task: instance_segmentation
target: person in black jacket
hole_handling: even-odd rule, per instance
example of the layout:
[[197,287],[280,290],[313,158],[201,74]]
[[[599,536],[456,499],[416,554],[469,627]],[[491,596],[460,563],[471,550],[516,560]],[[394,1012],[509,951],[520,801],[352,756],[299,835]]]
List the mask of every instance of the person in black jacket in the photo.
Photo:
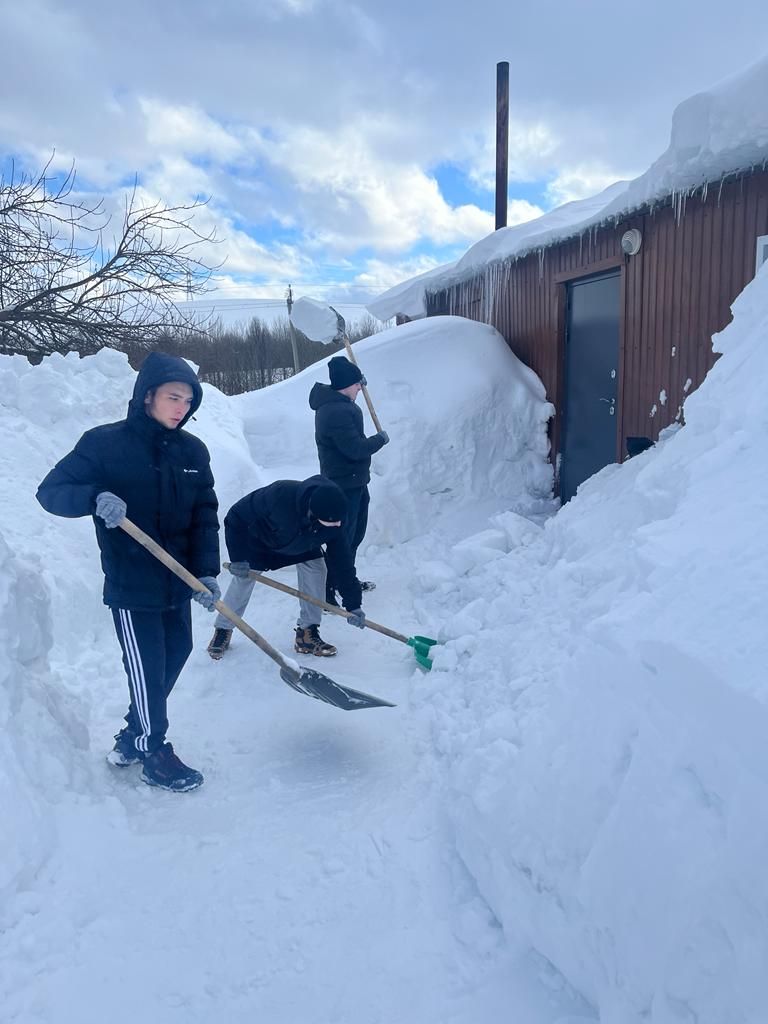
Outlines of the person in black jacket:
[[[315,437],[322,475],[337,484],[344,492],[347,504],[346,534],[354,563],[358,548],[365,535],[368,521],[370,468],[371,456],[388,443],[389,437],[385,430],[366,438],[362,413],[355,402],[364,382],[362,374],[358,367],[343,356],[336,356],[330,359],[328,366],[330,386],[317,382],[310,391],[309,405],[315,412]],[[326,597],[330,603],[336,603],[335,591],[340,589],[331,567],[329,566]],[[367,582],[362,584],[364,590],[373,589],[374,584]]]
[[[325,596],[326,562],[337,580],[346,609],[352,613],[349,623],[364,629],[365,617],[361,607],[362,595],[343,525],[346,514],[346,501],[339,487],[318,474],[303,481],[280,480],[247,495],[234,504],[225,517],[225,537],[233,577],[223,601],[240,616],[244,613],[256,582],[248,575],[252,569],[260,573],[296,564],[299,590],[320,601]],[[322,611],[314,604],[300,599],[300,612],[296,627],[295,650],[299,653],[327,657],[337,654],[336,648],[322,640],[318,632]],[[221,658],[230,645],[233,626],[227,618],[218,614],[208,652],[215,661]],[[320,546],[325,544],[325,560]]]
[[[117,767],[143,763],[142,779],[148,784],[180,792],[195,788],[204,782],[202,774],[182,763],[166,740],[168,697],[192,649],[190,597],[210,610],[220,594],[216,579],[220,570],[219,561],[217,502],[208,451],[200,440],[181,429],[202,402],[202,387],[185,360],[160,353],[150,353],[139,371],[125,420],[93,428],[82,436],[72,452],[59,461],[39,486],[36,498],[48,512],[67,517],[93,516],[104,578],[103,600],[111,609],[129,685],[130,707],[107,760]],[[118,526],[126,515],[202,581],[209,593],[194,592]]]

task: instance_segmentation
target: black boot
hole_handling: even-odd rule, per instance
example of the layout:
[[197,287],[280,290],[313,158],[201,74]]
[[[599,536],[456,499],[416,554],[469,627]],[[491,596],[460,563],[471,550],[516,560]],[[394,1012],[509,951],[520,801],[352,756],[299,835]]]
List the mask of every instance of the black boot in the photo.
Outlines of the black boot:
[[142,780],[149,785],[176,792],[185,792],[199,787],[204,781],[202,773],[187,766],[177,757],[170,742],[166,742],[152,753],[146,755],[142,774]]
[[125,727],[115,737],[115,744],[112,750],[107,754],[106,759],[109,764],[120,768],[140,763],[144,760],[145,756],[142,752],[138,751],[135,745],[135,734]]
[[212,659],[219,660],[229,648],[233,630],[224,628],[216,628],[212,638],[207,648],[207,651]]

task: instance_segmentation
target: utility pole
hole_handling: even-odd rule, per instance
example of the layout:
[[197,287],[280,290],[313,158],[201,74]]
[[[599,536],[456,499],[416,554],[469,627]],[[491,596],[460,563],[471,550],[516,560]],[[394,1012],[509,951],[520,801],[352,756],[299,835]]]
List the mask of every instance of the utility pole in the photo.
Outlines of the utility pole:
[[509,62],[497,62],[496,128],[496,182],[495,205],[495,230],[507,226],[508,163],[509,95]]
[[288,313],[290,334],[294,367],[294,373],[296,374],[300,371],[298,348],[296,334],[296,330],[291,319],[291,313],[293,304],[292,285],[289,283],[286,293],[286,302]]

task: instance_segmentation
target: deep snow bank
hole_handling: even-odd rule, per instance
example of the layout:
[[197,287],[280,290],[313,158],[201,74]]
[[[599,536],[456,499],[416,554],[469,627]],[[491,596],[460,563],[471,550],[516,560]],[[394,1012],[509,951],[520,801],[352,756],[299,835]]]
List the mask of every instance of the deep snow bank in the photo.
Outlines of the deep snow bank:
[[[378,545],[398,544],[436,529],[439,523],[474,506],[514,507],[526,511],[551,495],[552,483],[546,428],[553,411],[539,379],[513,355],[496,329],[458,317],[438,317],[386,330],[355,345],[356,356],[366,376],[377,415],[392,439],[372,460],[371,495],[376,510],[365,542]],[[302,477],[318,471],[314,439],[313,414],[308,405],[308,394],[314,381],[329,382],[325,360],[272,387],[234,399],[255,459],[270,480],[283,473]],[[368,433],[375,432],[361,398]]]
[[0,930],[9,926],[24,909],[16,899],[17,891],[28,886],[55,844],[49,806],[67,789],[76,788],[85,776],[77,754],[88,744],[84,724],[74,713],[76,702],[65,700],[46,673],[46,658],[52,642],[52,623],[46,590],[38,573],[18,560],[0,533],[0,806],[3,810],[3,854],[0,860]]
[[[0,806],[5,810],[3,867],[0,869],[0,895],[21,889],[57,843],[50,806],[75,787],[87,792],[90,770],[108,737],[90,737],[88,722],[109,707],[118,723],[125,698],[119,651],[105,606],[97,548],[90,519],[66,520],[46,514],[33,497],[42,477],[88,428],[124,417],[136,377],[123,354],[103,349],[96,357],[51,356],[34,368],[22,357],[0,357]],[[432,529],[441,513],[460,510],[473,499],[500,508],[506,501],[526,508],[551,489],[545,426],[551,408],[543,401],[543,386],[513,357],[495,330],[453,318],[385,333],[356,347],[393,443],[375,461],[373,533],[380,544]],[[318,471],[311,412],[306,399],[315,379],[328,380],[324,363],[268,390],[231,399],[204,385],[204,400],[191,429],[209,445],[222,512],[245,493],[276,478],[305,477]]]
[[433,613],[443,615],[448,642],[417,699],[431,717],[459,846],[489,903],[514,934],[526,930],[532,943],[599,1007],[602,1020],[611,1024],[762,1021],[768,1005],[768,880],[765,869],[768,852],[768,700],[765,596],[768,591],[768,491],[764,447],[768,416],[763,390],[768,370],[768,269],[736,300],[733,323],[714,340],[724,354],[685,407],[687,425],[626,465],[609,467],[582,487],[577,497],[541,530],[510,515],[499,517],[496,530],[513,550],[457,567],[451,578],[431,580]]

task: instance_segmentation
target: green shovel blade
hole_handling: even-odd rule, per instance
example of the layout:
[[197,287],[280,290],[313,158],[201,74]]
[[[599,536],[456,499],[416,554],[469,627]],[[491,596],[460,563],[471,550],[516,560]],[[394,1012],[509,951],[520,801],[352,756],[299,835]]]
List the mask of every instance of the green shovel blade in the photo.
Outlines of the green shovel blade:
[[438,643],[436,640],[427,637],[417,635],[407,639],[408,645],[412,647],[417,661],[426,671],[431,670],[432,664],[429,654],[430,648]]

